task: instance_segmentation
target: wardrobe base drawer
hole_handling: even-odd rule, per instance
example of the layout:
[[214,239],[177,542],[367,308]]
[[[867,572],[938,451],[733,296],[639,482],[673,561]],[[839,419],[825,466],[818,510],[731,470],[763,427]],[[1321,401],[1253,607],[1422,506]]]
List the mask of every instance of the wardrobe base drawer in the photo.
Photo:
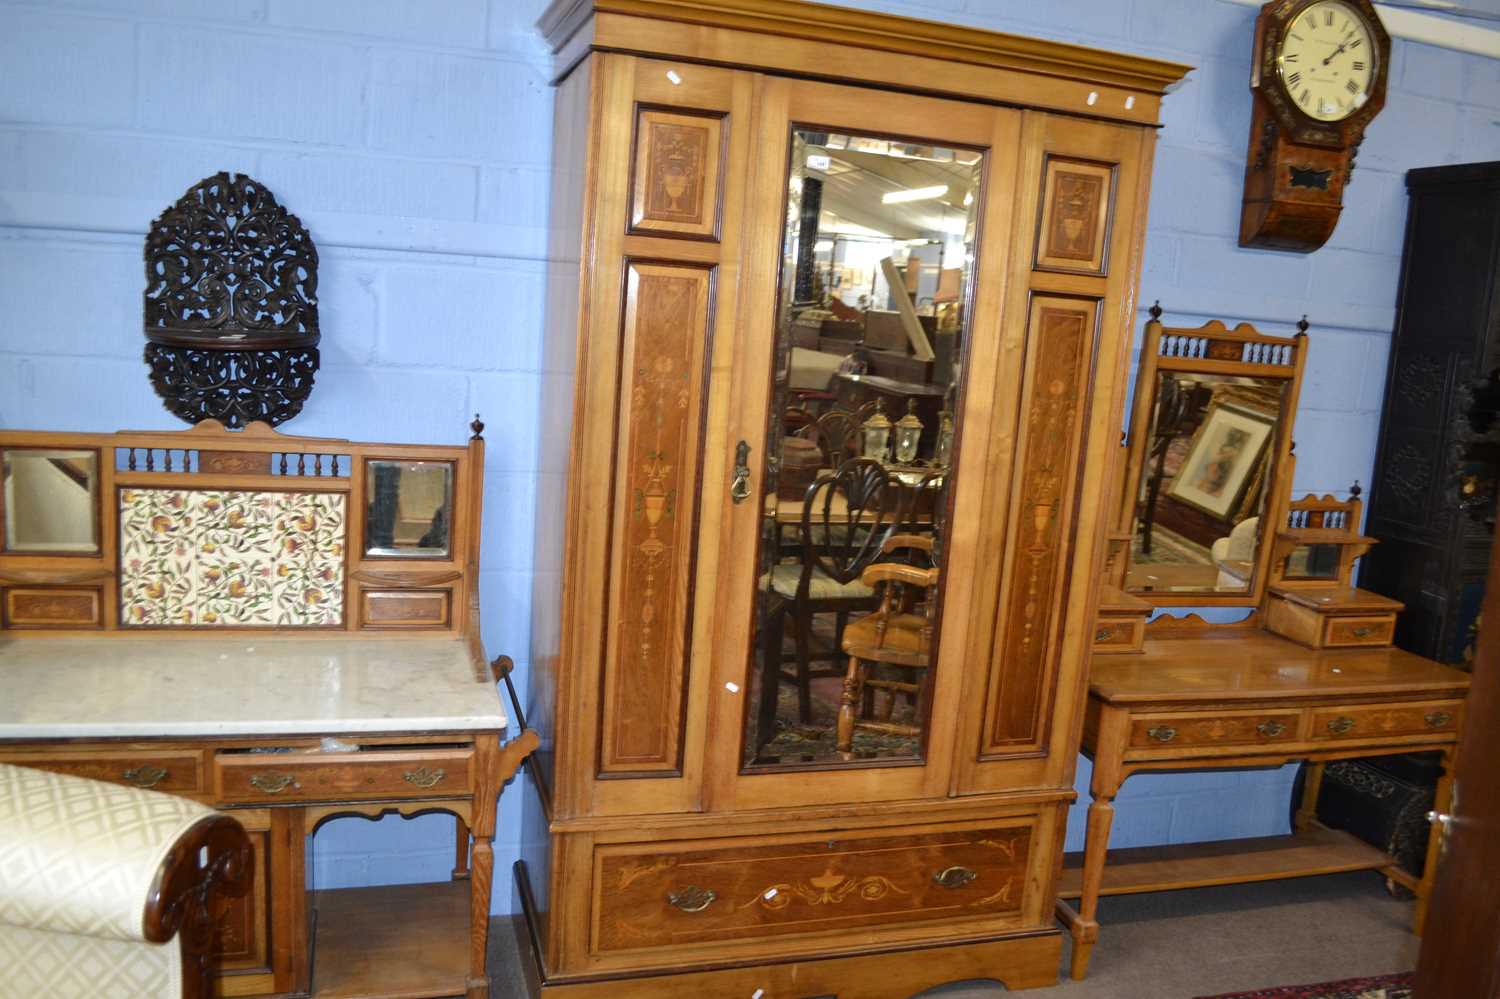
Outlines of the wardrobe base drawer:
[[706,944],[916,924],[934,920],[985,919],[991,931],[1021,912],[1037,819],[1029,816],[972,828],[899,835],[877,830],[791,839],[786,837],[599,846],[594,853],[591,951],[602,954],[646,948]]

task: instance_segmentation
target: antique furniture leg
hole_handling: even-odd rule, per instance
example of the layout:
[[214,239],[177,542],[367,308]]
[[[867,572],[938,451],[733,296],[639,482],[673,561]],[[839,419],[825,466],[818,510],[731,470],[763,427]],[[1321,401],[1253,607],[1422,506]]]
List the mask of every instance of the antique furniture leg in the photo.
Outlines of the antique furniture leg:
[[1422,876],[1415,889],[1416,901],[1412,926],[1413,933],[1420,936],[1424,929],[1430,897],[1442,844],[1444,831],[1437,816],[1447,814],[1451,809],[1453,793],[1453,766],[1457,748],[1451,745],[1443,749],[1440,762],[1443,770],[1435,791],[1433,815]]
[[814,613],[807,607],[806,601],[799,601],[796,610],[795,632],[794,636],[797,660],[796,667],[799,721],[803,724],[808,724],[812,721],[811,700],[811,634]]
[[1306,830],[1311,822],[1316,821],[1317,805],[1326,763],[1319,760],[1308,764],[1305,774],[1301,803],[1294,816],[1294,828],[1298,831]]
[[844,680],[837,725],[836,747],[839,752],[845,754],[852,754],[852,742],[857,706],[863,699],[864,683],[864,668],[859,657],[850,655],[848,669]]
[[469,830],[467,825],[461,817],[455,816],[455,832],[456,836],[455,851],[455,865],[451,874],[453,881],[469,878]]
[[1123,780],[1122,759],[1127,739],[1128,712],[1106,707],[1100,714],[1098,738],[1090,789],[1092,800],[1088,811],[1080,897],[1077,918],[1069,927],[1074,942],[1069,975],[1076,981],[1086,976],[1093,947],[1098,937],[1097,912],[1114,809],[1113,802]]
[[488,999],[490,983],[486,967],[490,902],[493,872],[493,853],[492,844],[500,789],[505,777],[501,774],[502,756],[497,735],[488,734],[475,739],[475,777],[472,822],[473,839],[470,881],[470,961],[466,987],[466,999]]

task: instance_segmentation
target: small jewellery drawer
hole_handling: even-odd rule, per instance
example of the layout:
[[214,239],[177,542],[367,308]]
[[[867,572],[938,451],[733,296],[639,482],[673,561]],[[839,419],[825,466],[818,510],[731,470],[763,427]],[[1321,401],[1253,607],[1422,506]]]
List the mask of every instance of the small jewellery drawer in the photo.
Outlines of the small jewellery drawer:
[[599,847],[595,854],[593,948],[596,953],[779,937],[835,930],[876,929],[931,920],[984,919],[991,927],[1021,913],[1035,820],[1027,818],[977,828],[910,835],[876,835],[770,843],[740,840]]
[[1096,620],[1093,641],[1093,647],[1096,652],[1106,653],[1113,652],[1136,652],[1142,649],[1144,637],[1144,618],[1139,616],[1121,617],[1101,617]]
[[1200,747],[1257,744],[1296,740],[1298,733],[1299,712],[1291,710],[1230,714],[1167,716],[1137,719],[1132,722],[1129,745],[1133,749],[1151,749],[1182,746]]
[[214,761],[217,798],[225,802],[323,801],[464,796],[470,793],[471,749],[390,752],[258,754],[220,754]]
[[1367,739],[1387,736],[1451,732],[1457,729],[1461,716],[1463,701],[1446,701],[1409,704],[1379,705],[1324,709],[1314,712],[1311,733],[1313,739]]
[[3,589],[3,622],[6,627],[16,629],[94,629],[102,626],[102,611],[101,590],[95,587],[8,587]]
[[188,750],[176,752],[146,749],[138,752],[112,750],[105,752],[76,751],[39,754],[0,754],[0,762],[55,772],[95,780],[171,793],[190,794],[203,790],[202,754]]
[[1378,646],[1389,645],[1393,638],[1396,619],[1394,615],[1375,615],[1371,616],[1345,616],[1329,617],[1325,619],[1323,643],[1326,647]]

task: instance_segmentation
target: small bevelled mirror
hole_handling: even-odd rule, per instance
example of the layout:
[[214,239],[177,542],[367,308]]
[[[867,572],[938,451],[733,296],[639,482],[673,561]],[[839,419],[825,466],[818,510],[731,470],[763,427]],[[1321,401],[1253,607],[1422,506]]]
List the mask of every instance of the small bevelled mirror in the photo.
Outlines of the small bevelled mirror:
[[1287,381],[1279,379],[1161,370],[1155,386],[1155,401],[1137,493],[1125,589],[1137,594],[1200,593],[1231,596],[1250,594],[1266,535],[1264,521],[1268,484],[1272,479]]
[[1282,578],[1288,580],[1336,580],[1339,576],[1341,565],[1341,546],[1334,544],[1309,544],[1297,546],[1288,556],[1283,569]]
[[93,554],[99,552],[97,506],[98,491],[97,452],[90,450],[10,448],[3,451],[5,552],[47,554]]
[[798,127],[790,135],[790,171],[765,468],[753,650],[746,685],[751,701],[740,758],[748,771],[919,764],[924,758],[942,600],[943,524],[963,420],[961,376],[968,331],[984,159],[983,152]]
[[451,551],[453,467],[450,462],[371,460],[366,463],[366,487],[368,499],[365,529],[365,556],[370,557],[447,558]]

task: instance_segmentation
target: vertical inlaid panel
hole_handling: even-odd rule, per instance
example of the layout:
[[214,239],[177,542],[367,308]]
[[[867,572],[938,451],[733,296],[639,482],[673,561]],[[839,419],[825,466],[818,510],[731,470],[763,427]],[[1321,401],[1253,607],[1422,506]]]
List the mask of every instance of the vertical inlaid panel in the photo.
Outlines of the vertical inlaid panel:
[[1086,398],[1091,369],[1097,305],[1094,301],[1040,296],[1033,298],[1029,320],[1029,360],[1021,414],[1024,436],[1011,537],[1014,548],[1002,589],[986,717],[984,754],[1025,751],[1045,741],[1063,610],[1060,605],[1070,554],[1079,458],[1086,418]]
[[713,271],[700,267],[632,262],[628,267],[621,350],[622,379],[617,427],[616,470],[610,557],[608,633],[604,674],[603,723],[600,774],[676,773],[679,769],[691,613],[691,591],[709,345],[709,306]]
[[722,171],[722,117],[644,109],[638,112],[632,170],[630,229],[635,232],[692,238],[718,239],[719,188]]
[[1114,169],[1112,165],[1049,156],[1045,165],[1036,256],[1036,268],[1099,274],[1106,272],[1108,234],[1113,205]]

